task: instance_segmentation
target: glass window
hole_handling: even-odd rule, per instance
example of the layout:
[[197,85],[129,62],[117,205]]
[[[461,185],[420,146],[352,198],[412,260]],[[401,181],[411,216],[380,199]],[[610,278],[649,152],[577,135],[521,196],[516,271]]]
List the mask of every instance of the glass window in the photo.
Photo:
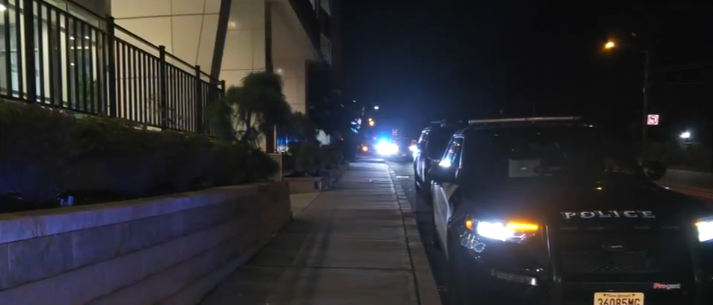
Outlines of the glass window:
[[558,177],[634,177],[640,170],[636,162],[618,142],[601,134],[596,129],[564,127],[529,128],[514,128],[475,132],[469,135],[464,166],[470,169],[468,172],[487,176],[488,180]]
[[456,137],[451,140],[449,145],[444,154],[439,165],[443,167],[455,167],[459,166],[460,155],[463,141],[463,138]]
[[331,5],[330,0],[321,0],[320,3],[321,8],[329,15],[331,15]]

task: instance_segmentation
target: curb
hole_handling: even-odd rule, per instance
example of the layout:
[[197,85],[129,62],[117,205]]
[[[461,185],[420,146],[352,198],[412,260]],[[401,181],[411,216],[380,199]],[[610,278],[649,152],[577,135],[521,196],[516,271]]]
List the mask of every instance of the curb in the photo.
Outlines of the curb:
[[423,305],[441,305],[441,299],[422,240],[418,228],[413,211],[401,184],[397,182],[396,173],[388,166],[389,174],[395,189],[401,213],[405,231],[408,248],[412,266],[418,300],[418,304]]

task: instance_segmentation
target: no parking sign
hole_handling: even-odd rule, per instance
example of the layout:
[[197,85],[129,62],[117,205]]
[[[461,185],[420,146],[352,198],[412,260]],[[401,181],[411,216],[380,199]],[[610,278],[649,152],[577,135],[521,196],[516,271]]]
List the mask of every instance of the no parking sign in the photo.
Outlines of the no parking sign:
[[659,115],[657,114],[649,114],[647,117],[647,125],[653,125],[651,126],[659,125]]

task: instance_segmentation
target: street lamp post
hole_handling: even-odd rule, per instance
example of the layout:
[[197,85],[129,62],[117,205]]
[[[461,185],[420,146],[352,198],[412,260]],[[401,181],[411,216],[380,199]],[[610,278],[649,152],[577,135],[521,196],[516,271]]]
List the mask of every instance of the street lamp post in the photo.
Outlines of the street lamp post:
[[[645,144],[647,136],[648,120],[648,108],[649,100],[648,100],[651,82],[650,77],[651,54],[650,49],[640,49],[626,45],[625,47],[636,50],[640,53],[644,54],[645,58],[644,63],[644,79],[642,91],[642,99],[643,104],[642,111],[642,121],[641,119],[642,127],[642,150]],[[608,50],[613,49],[618,47],[614,41],[609,41],[604,44],[604,49]]]

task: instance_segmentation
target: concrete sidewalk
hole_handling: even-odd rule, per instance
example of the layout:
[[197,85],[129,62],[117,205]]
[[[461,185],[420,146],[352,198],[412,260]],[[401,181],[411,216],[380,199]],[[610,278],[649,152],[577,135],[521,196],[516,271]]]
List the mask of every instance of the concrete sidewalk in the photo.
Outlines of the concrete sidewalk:
[[382,163],[353,163],[332,190],[317,194],[308,194],[292,197],[295,219],[260,252],[254,259],[223,281],[213,292],[206,296],[200,305],[252,304],[337,305],[343,304],[366,305],[435,305],[440,304],[439,297],[413,215],[400,187],[394,185],[387,166]]

